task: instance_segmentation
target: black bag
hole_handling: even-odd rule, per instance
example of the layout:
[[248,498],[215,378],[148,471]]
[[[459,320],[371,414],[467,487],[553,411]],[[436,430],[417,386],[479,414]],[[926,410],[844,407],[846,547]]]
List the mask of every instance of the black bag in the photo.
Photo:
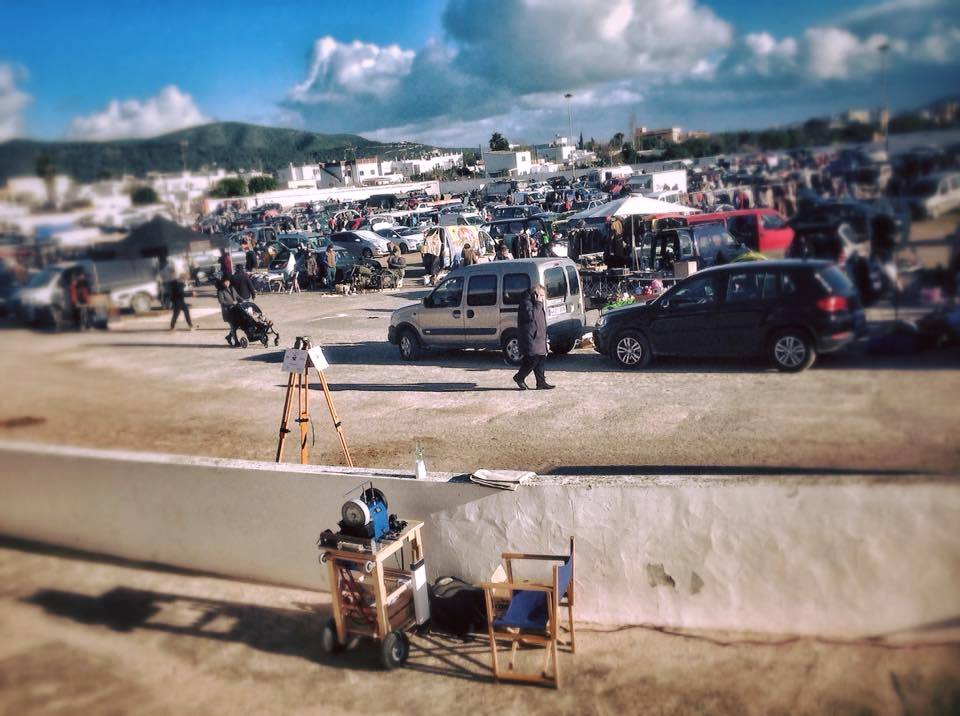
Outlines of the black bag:
[[473,631],[484,631],[486,627],[486,609],[483,589],[467,583],[457,577],[439,577],[429,590],[431,615],[431,628],[459,636],[463,636]]

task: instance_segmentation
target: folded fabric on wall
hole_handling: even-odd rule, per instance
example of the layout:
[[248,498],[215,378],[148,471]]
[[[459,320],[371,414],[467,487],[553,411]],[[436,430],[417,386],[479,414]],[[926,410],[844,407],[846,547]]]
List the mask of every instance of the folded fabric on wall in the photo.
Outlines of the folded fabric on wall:
[[527,483],[531,478],[536,476],[536,473],[529,471],[495,470],[480,469],[476,471],[471,475],[470,480],[474,483],[500,489],[511,490],[516,490],[519,486]]

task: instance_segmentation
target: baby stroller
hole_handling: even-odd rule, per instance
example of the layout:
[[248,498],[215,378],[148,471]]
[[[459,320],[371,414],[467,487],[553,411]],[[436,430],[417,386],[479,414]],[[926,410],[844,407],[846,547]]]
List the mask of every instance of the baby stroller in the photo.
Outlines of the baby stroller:
[[268,320],[257,305],[250,301],[235,304],[231,309],[230,315],[236,330],[242,331],[244,335],[240,337],[235,345],[245,349],[252,342],[260,341],[266,348],[270,336],[274,336],[274,346],[279,346],[279,333],[274,329],[272,321]]

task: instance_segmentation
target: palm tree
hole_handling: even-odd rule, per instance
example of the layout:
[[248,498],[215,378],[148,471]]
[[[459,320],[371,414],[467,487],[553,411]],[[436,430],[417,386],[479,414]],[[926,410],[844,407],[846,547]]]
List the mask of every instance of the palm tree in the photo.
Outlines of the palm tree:
[[55,180],[57,173],[57,168],[54,160],[51,155],[45,153],[40,155],[36,160],[35,165],[35,172],[36,176],[42,179],[44,183],[47,195],[48,205],[55,206]]

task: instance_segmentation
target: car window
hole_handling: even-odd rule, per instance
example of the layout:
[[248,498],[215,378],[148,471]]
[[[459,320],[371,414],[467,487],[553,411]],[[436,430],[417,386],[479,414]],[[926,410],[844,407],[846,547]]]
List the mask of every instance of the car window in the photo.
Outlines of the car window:
[[758,280],[762,280],[763,275],[756,272],[741,272],[737,273],[731,273],[728,277],[725,298],[726,303],[730,304],[745,303],[759,300],[761,296],[761,289]]
[[489,306],[496,305],[497,299],[497,277],[494,275],[478,275],[476,276],[471,276],[469,280],[467,294],[467,306]]
[[575,267],[571,266],[566,266],[566,272],[569,288],[570,295],[575,296],[579,294],[580,290],[580,286],[578,273]]
[[762,224],[765,229],[775,230],[784,228],[786,224],[784,220],[779,215],[773,214],[764,214],[761,218]]
[[714,281],[713,277],[702,277],[686,282],[669,296],[670,301],[672,306],[709,305],[715,304],[717,299]]
[[758,279],[758,283],[761,293],[761,298],[765,300],[775,299],[778,294],[778,277],[776,273],[772,272],[764,272]]
[[546,299],[563,298],[566,294],[566,282],[563,269],[558,267],[547,269],[544,274],[544,284],[546,291]]
[[503,276],[502,297],[502,301],[504,305],[518,305],[522,294],[530,289],[530,277],[526,274],[507,274]]
[[782,291],[782,296],[794,296],[798,291],[797,282],[791,273],[783,273],[781,283]]
[[431,295],[431,303],[432,307],[443,308],[457,307],[461,305],[463,290],[463,277],[449,278],[438,286]]

